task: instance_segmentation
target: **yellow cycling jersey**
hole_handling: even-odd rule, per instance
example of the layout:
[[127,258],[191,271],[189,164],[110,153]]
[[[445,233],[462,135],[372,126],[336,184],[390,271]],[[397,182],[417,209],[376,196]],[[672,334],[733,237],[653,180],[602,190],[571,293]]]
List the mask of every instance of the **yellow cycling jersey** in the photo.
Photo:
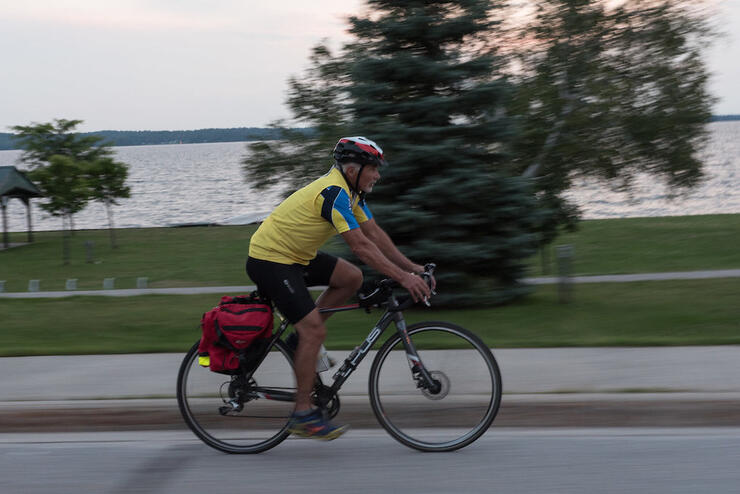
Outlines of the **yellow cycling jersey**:
[[364,200],[352,193],[339,169],[332,168],[328,173],[292,194],[281,203],[260,226],[252,237],[249,250],[249,257],[285,264],[296,263],[306,265],[317,255],[317,251],[331,236],[351,230],[373,217]]

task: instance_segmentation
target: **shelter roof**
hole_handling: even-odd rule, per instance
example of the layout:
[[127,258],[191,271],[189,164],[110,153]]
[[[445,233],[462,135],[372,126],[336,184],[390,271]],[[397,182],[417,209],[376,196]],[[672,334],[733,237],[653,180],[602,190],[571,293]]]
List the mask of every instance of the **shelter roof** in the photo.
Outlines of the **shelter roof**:
[[17,197],[25,198],[34,197],[40,197],[44,194],[28,179],[24,173],[18,170],[13,166],[0,166],[0,196]]

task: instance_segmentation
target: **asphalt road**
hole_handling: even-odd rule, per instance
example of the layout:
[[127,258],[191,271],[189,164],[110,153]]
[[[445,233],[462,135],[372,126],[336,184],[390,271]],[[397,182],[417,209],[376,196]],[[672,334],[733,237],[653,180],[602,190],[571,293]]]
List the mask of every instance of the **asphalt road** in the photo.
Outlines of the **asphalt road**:
[[341,493],[410,492],[443,493],[459,492],[552,493],[722,493],[737,492],[740,484],[740,428],[650,429],[503,429],[494,427],[475,444],[454,453],[433,454],[416,452],[397,443],[382,431],[354,430],[338,440],[327,443],[292,438],[266,453],[253,456],[224,455],[199,443],[187,432],[135,432],[68,434],[0,434],[0,489],[4,494],[155,493],[253,492],[266,493]]

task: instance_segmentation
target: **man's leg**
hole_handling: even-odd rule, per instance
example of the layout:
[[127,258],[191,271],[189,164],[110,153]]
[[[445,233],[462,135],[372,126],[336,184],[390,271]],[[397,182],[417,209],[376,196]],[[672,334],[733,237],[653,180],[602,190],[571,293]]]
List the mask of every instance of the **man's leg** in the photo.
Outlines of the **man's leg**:
[[[317,358],[320,348],[326,337],[325,318],[315,306],[311,311],[294,325],[299,335],[294,361],[297,385],[296,396],[296,404],[290,429],[292,433],[302,436],[325,440],[330,440],[340,436],[347,430],[347,426],[335,426],[324,417],[322,411],[312,409],[311,394],[315,382]],[[351,296],[361,283],[362,277],[360,270],[345,261],[325,254],[319,256],[304,272],[304,280],[308,286],[323,284],[330,286],[319,298],[318,307],[334,305],[342,303]]]
[[[311,408],[310,397],[314,382],[318,352],[326,337],[327,331],[324,322],[331,314],[320,314],[317,308],[312,311],[298,322],[294,324],[300,336],[294,362],[297,384],[296,411],[303,411]],[[338,259],[329,280],[329,286],[319,297],[316,302],[317,307],[331,307],[344,303],[360,288],[363,279],[361,270],[344,259]]]
[[295,410],[299,412],[311,409],[310,396],[315,378],[318,351],[326,336],[326,328],[318,310],[314,309],[300,321],[294,324],[300,336],[298,346],[296,350],[294,363],[297,385]]
[[[348,300],[360,289],[363,280],[362,271],[357,267],[345,260],[340,258],[337,262],[330,279],[328,288],[320,295],[316,301],[317,307],[321,308],[338,306],[344,303]],[[324,321],[333,313],[320,314],[321,319]]]

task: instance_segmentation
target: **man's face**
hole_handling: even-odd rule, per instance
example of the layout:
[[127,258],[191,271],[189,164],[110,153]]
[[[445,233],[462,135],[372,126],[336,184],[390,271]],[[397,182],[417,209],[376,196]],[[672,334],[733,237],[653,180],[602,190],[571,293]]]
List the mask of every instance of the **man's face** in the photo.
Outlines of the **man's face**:
[[[360,176],[358,188],[365,193],[370,193],[380,177],[379,167],[374,165],[365,165]],[[355,183],[359,169],[355,170],[351,169],[350,175],[352,183]]]

